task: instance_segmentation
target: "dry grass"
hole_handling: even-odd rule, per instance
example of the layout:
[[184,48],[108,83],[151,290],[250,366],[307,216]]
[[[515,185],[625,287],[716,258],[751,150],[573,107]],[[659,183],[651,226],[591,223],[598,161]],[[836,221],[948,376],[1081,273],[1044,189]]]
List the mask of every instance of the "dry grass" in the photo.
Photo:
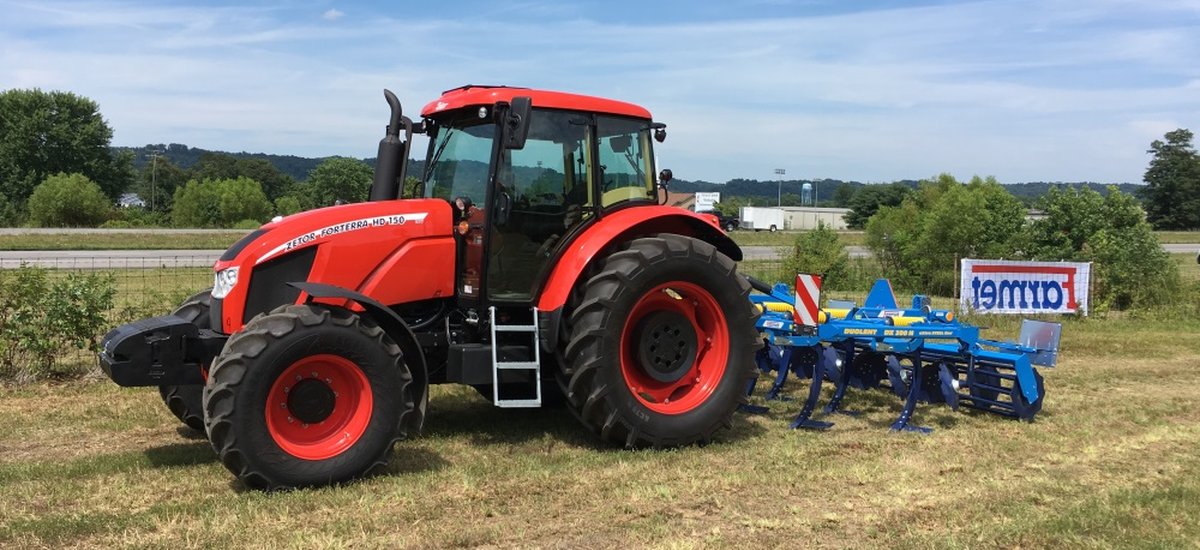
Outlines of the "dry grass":
[[[598,447],[566,412],[496,410],[467,388],[437,387],[425,436],[398,446],[396,459],[385,474],[343,487],[275,494],[243,491],[216,461],[206,441],[181,431],[151,390],[120,389],[102,381],[0,389],[0,545],[17,546],[281,547],[621,547],[1028,547],[1193,546],[1200,537],[1200,481],[1200,359],[1200,326],[1112,319],[1068,321],[1061,367],[1044,371],[1048,395],[1043,413],[1031,424],[934,407],[920,408],[917,421],[937,428],[932,436],[894,435],[885,431],[901,404],[884,392],[854,392],[846,403],[862,415],[836,418],[837,426],[825,434],[785,429],[800,403],[773,403],[766,417],[737,416],[735,429],[710,446],[664,451],[624,451]],[[797,397],[808,388],[804,382],[790,382],[789,392]]]

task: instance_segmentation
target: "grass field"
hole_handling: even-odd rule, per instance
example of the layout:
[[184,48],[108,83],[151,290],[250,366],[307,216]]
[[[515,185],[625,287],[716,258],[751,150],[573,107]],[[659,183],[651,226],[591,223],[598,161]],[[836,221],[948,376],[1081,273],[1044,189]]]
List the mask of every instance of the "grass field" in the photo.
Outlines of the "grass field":
[[249,231],[243,230],[230,230],[221,232],[156,234],[138,233],[55,234],[36,234],[0,235],[0,250],[154,250],[158,249],[217,250],[224,250]]
[[[774,403],[767,417],[739,416],[712,446],[663,451],[623,451],[597,446],[566,411],[496,410],[467,388],[436,388],[425,435],[399,445],[396,459],[383,475],[342,487],[274,494],[244,491],[217,461],[205,439],[178,429],[153,390],[130,390],[97,381],[0,389],[0,546],[308,547],[380,546],[391,547],[540,546],[697,548],[702,547],[1185,547],[1200,539],[1200,380],[1200,339],[1180,336],[1200,332],[1200,326],[1112,319],[1067,321],[1060,367],[1044,371],[1048,396],[1042,414],[1031,424],[934,407],[919,408],[916,420],[937,429],[930,437],[886,433],[901,404],[884,392],[852,393],[847,404],[862,415],[836,418],[837,425],[825,434],[785,429],[800,403]],[[804,382],[790,382],[793,397],[807,389]]]
[[1159,231],[1155,233],[1161,243],[1167,244],[1172,243],[1183,243],[1187,244],[1200,243],[1200,231]]

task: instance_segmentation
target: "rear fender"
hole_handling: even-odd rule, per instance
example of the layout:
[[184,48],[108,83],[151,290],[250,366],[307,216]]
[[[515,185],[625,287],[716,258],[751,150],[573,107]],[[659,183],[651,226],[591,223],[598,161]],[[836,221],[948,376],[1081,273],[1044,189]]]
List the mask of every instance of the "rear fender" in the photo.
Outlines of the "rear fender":
[[413,379],[412,383],[419,394],[415,395],[415,414],[404,426],[410,435],[418,434],[422,427],[428,400],[428,378],[426,361],[416,338],[405,322],[394,311],[375,300],[358,292],[333,285],[304,282],[287,283],[300,290],[308,296],[307,301],[322,299],[338,301],[346,300],[358,305],[368,317],[382,328],[400,346],[405,361],[411,372]]
[[670,206],[638,206],[611,212],[586,229],[567,246],[557,260],[538,297],[538,309],[547,313],[547,326],[543,326],[544,344],[548,350],[556,347],[557,329],[562,309],[580,278],[590,263],[605,250],[618,244],[640,237],[663,233],[670,233],[688,236],[710,243],[722,253],[736,261],[743,259],[740,247],[722,231],[715,216],[698,214]]

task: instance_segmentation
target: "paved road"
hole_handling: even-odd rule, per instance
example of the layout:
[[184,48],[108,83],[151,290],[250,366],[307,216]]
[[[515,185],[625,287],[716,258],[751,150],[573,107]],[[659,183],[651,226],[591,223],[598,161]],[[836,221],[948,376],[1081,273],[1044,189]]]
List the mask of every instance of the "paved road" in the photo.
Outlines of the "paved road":
[[[100,269],[178,267],[210,267],[222,253],[222,250],[89,250],[85,251],[0,251],[0,269],[16,268],[23,263],[46,267],[80,269]],[[747,246],[742,248],[745,260],[767,260],[778,259],[780,247],[768,246]],[[1183,253],[1200,254],[1200,244],[1164,244],[1163,249],[1171,253]],[[870,257],[870,252],[863,246],[847,246],[850,258],[861,258]]]

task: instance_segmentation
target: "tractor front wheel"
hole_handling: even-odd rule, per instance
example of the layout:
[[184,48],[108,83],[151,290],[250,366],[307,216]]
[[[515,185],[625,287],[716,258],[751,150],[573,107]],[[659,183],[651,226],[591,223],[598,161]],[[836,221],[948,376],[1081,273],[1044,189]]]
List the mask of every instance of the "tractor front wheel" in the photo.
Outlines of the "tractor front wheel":
[[[204,428],[202,401],[203,385],[164,385],[159,387],[160,396],[164,403],[174,416],[190,428],[203,434]],[[205,290],[190,297],[171,313],[203,329],[210,328],[210,320],[209,315],[211,303],[210,290]]]
[[747,298],[751,288],[736,272],[736,264],[708,243],[688,237],[668,234],[631,241],[625,248],[601,260],[601,264],[579,290],[569,318],[569,338],[563,352],[564,362],[560,375],[571,407],[582,421],[607,441],[629,447],[683,445],[709,441],[719,428],[728,426],[737,405],[746,401],[745,386],[755,373],[754,352],[760,345],[754,327],[757,314]]
[[205,420],[211,442],[225,466],[249,487],[268,490],[335,483],[359,477],[387,463],[396,441],[405,437],[404,421],[414,410],[412,377],[395,342],[370,321],[344,309],[310,305],[288,305],[252,320],[242,331],[232,336],[211,369],[204,395]]

